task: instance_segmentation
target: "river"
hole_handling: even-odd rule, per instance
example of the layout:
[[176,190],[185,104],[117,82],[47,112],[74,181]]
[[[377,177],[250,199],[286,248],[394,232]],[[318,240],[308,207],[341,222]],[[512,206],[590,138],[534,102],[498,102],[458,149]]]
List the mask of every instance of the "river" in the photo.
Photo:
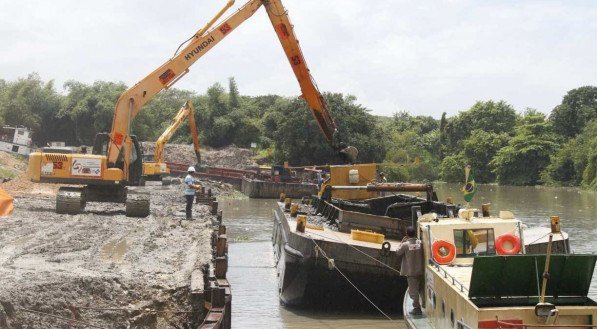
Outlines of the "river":
[[[220,201],[229,240],[229,263],[228,278],[232,286],[233,297],[232,304],[232,324],[234,328],[406,328],[403,322],[398,315],[391,315],[391,321],[378,314],[360,314],[324,313],[291,309],[280,306],[278,298],[277,278],[271,243],[271,232],[273,227],[272,212],[276,200],[242,199]],[[549,215],[560,215],[562,229],[570,234],[571,249],[577,253],[595,253],[597,249],[595,238],[597,234],[597,192],[583,191],[573,188],[521,187],[486,185],[478,185],[478,191],[471,205],[480,208],[481,203],[490,203],[492,212],[496,214],[500,210],[509,210],[530,226],[549,226]],[[434,184],[440,200],[444,200],[451,195],[457,203],[462,197],[459,184]],[[597,280],[594,275],[589,296],[597,299]]]

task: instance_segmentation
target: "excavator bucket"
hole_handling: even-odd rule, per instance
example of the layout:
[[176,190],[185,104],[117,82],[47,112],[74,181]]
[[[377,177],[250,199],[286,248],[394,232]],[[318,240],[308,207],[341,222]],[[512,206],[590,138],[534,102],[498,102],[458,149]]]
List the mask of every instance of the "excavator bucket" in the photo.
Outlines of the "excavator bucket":
[[13,197],[7,193],[4,189],[0,188],[0,216],[7,216],[13,213]]

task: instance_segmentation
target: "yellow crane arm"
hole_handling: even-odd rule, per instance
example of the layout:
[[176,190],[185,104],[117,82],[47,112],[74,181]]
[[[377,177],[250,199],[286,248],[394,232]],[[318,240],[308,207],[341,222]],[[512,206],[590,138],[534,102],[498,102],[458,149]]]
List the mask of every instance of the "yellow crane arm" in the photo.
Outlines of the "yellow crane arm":
[[317,87],[311,75],[297,39],[287,11],[280,0],[264,0],[263,3],[270,20],[300,86],[302,95],[306,102],[326,140],[331,146],[335,150],[341,153],[348,162],[355,162],[358,151],[352,146],[348,147],[338,139],[337,129],[323,97]]
[[[153,98],[158,92],[171,86],[189,71],[189,67],[229,34],[243,22],[254,14],[254,13],[262,4],[261,0],[252,0],[248,2],[237,11],[212,29],[208,29],[235,1],[231,0],[207,25],[196,33],[182,50],[121,95],[117,101],[112,126],[108,155],[108,166],[112,166],[116,163],[126,136],[130,135],[130,128],[132,121],[146,102]],[[128,160],[128,154],[123,157]]]
[[335,132],[336,128],[322,96],[314,83],[303,55],[286,10],[280,0],[269,0],[264,3],[265,8],[277,35],[300,86],[302,94],[319,126],[327,141],[331,143]]
[[198,132],[194,114],[194,110],[192,105],[190,101],[189,102],[189,107],[190,109],[188,117],[188,121],[189,129],[190,129],[193,141],[194,149],[196,155],[197,161],[196,165],[198,166],[201,165],[201,161],[200,148],[201,147],[198,136]]
[[154,156],[154,161],[157,163],[164,163],[164,153],[163,153],[165,144],[171,139],[173,135],[187,117],[193,141],[194,148],[197,158],[197,164],[200,164],[200,145],[198,137],[198,133],[196,123],[194,116],[194,111],[191,100],[188,100],[171,121],[171,123],[160,136],[156,142]]

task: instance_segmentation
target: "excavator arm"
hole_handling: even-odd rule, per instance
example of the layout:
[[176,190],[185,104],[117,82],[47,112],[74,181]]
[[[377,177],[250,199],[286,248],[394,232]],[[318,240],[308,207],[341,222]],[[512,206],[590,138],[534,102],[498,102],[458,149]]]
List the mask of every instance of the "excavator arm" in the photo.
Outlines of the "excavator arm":
[[186,102],[173,119],[171,123],[160,136],[156,142],[154,156],[155,163],[164,163],[164,153],[163,153],[165,144],[169,141],[186,118],[188,118],[188,125],[192,135],[194,148],[197,158],[197,164],[200,164],[200,143],[198,137],[198,132],[194,115],[194,109],[190,100]]
[[263,0],[264,6],[274,29],[301,88],[302,95],[306,102],[326,140],[335,151],[339,152],[346,162],[355,163],[358,152],[357,149],[351,146],[346,146],[338,137],[338,131],[324,100],[315,83],[311,75],[297,39],[287,11],[280,0]]
[[113,120],[107,159],[108,167],[113,167],[117,165],[119,159],[124,159],[124,165],[125,177],[128,177],[128,160],[130,156],[131,143],[130,139],[131,123],[142,107],[147,102],[160,91],[171,86],[189,71],[189,67],[252,15],[263,4],[299,83],[302,93],[327,142],[349,162],[356,161],[357,150],[353,147],[348,147],[337,138],[337,129],[323,98],[313,81],[286,11],[280,0],[250,0],[237,11],[215,27],[211,27],[235,1],[230,0],[224,8],[204,27],[197,32],[183,49],[165,63],[123,93],[117,101]]
[[[237,11],[215,27],[210,28],[235,1],[231,0],[208,24],[197,32],[183,49],[165,63],[123,93],[117,101],[114,114],[108,149],[108,167],[115,166],[120,156],[125,160],[124,170],[126,171],[128,166],[126,162],[130,154],[120,154],[123,150],[130,153],[130,147],[126,148],[121,147],[129,142],[126,137],[130,134],[132,121],[146,102],[153,98],[158,92],[171,86],[190,70],[188,68],[247,19],[253,15],[262,4],[261,0],[252,0],[248,2]],[[124,173],[127,178],[128,173]]]

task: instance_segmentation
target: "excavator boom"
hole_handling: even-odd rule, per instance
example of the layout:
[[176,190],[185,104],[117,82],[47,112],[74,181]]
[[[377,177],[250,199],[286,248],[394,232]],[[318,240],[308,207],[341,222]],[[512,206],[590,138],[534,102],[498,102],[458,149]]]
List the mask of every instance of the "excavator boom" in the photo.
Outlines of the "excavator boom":
[[338,131],[325,102],[311,75],[297,39],[287,11],[280,0],[262,0],[273,27],[282,46],[289,62],[301,88],[302,95],[306,102],[326,140],[335,151],[343,158],[345,162],[354,163],[358,154],[358,150],[351,146],[347,146],[338,138]]
[[324,100],[313,80],[301,50],[292,25],[287,12],[280,0],[269,0],[263,3],[267,13],[294,73],[299,83],[302,94],[327,141],[332,144],[336,127]]
[[164,160],[164,148],[184,121],[184,120],[188,118],[189,129],[191,133],[193,141],[194,149],[197,159],[196,166],[199,166],[201,162],[200,153],[200,145],[196,123],[194,116],[194,109],[190,100],[189,99],[181,108],[174,117],[169,125],[156,141],[153,159],[143,162],[143,176],[148,180],[161,180],[162,176],[170,173],[170,169]]
[[[126,136],[130,134],[130,126],[132,121],[146,102],[153,98],[158,92],[171,86],[186,73],[191,65],[227,36],[244,21],[253,15],[262,4],[261,0],[251,0],[241,7],[238,11],[210,30],[204,28],[200,30],[193,36],[191,41],[181,51],[122,94],[117,101],[110,135],[111,139],[108,155],[108,165],[114,165],[119,157]],[[233,1],[231,1],[219,14],[229,7]],[[216,20],[218,15],[212,21]]]
[[[188,118],[188,124],[193,140],[194,149],[197,155],[199,154],[200,146],[194,113],[194,109],[190,100],[188,100],[175,116],[171,122],[171,123],[160,136],[156,142],[154,154],[154,158],[155,162],[164,162],[164,147],[169,141],[186,118]],[[200,163],[200,159],[198,155],[197,163]]]
[[[189,67],[243,22],[254,14],[257,9],[263,4],[300,86],[302,94],[308,105],[326,140],[334,149],[344,155],[348,162],[355,162],[357,150],[351,147],[347,148],[345,144],[338,140],[336,126],[323,98],[311,76],[286,10],[280,0],[250,0],[236,12],[212,29],[208,28],[235,2],[231,0],[207,25],[196,33],[186,47],[165,63],[122,94],[117,101],[110,137],[111,141],[108,154],[108,166],[115,164],[122,150],[122,146],[126,136],[130,134],[130,123],[144,104],[160,91],[171,86],[187,72]],[[125,153],[124,159],[129,159]]]

